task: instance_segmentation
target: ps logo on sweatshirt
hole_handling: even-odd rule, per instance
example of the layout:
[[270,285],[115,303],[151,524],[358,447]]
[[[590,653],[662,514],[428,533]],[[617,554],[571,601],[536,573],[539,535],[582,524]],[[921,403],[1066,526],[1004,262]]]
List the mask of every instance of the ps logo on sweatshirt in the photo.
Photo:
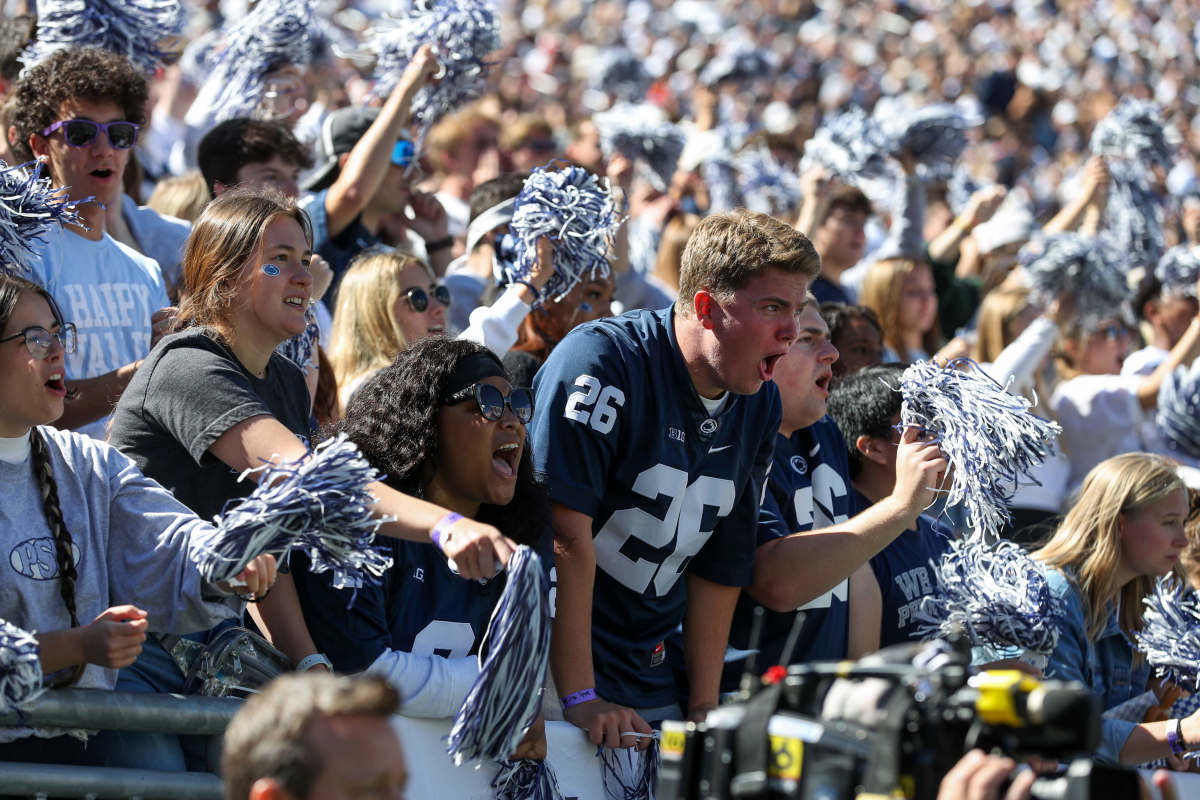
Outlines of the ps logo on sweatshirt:
[[[21,575],[34,580],[51,580],[57,577],[59,573],[56,547],[54,539],[50,537],[42,537],[25,540],[14,546],[10,553],[9,563]],[[77,544],[71,542],[72,559],[76,566],[79,564],[81,554]]]

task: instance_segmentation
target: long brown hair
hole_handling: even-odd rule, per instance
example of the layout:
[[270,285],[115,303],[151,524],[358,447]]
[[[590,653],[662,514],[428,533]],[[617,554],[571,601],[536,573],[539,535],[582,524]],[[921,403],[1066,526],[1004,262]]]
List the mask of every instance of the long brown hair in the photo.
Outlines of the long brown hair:
[[[913,272],[921,266],[929,267],[922,262],[901,258],[880,259],[871,265],[864,277],[858,303],[874,310],[881,324],[884,343],[893,349],[902,361],[909,360],[900,325],[900,313],[904,281]],[[941,345],[941,332],[936,316],[933,326],[922,334],[922,347],[929,355],[935,353]]]
[[[48,447],[40,431],[35,427],[30,431],[31,465],[42,503],[43,514],[54,541],[60,594],[69,616],[71,628],[78,627],[75,588],[77,574],[73,552],[73,538],[65,523],[59,502],[57,486]],[[45,299],[57,321],[63,323],[62,315],[55,301],[44,288],[32,282],[0,270],[0,332],[6,326],[20,297],[26,293],[34,293]],[[73,684],[83,672],[84,664],[78,664],[54,684],[59,688]]]
[[269,225],[278,218],[290,217],[300,224],[310,248],[313,240],[310,220],[293,200],[272,188],[232,189],[207,205],[188,237],[182,271],[183,285],[177,328],[202,325],[210,326],[227,335],[228,319],[232,309],[242,271],[258,250]]

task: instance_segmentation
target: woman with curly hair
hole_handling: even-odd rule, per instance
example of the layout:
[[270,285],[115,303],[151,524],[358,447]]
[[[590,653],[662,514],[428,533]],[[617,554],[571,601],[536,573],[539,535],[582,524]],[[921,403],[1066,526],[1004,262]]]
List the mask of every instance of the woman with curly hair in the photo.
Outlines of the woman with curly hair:
[[[331,432],[346,434],[383,475],[386,485],[495,526],[516,543],[542,548],[545,566],[550,564],[549,506],[543,487],[535,481],[526,441],[526,424],[533,414],[530,390],[511,387],[499,359],[485,347],[469,341],[432,337],[417,342],[363,385],[350,404],[347,415]],[[339,672],[366,671],[387,677],[400,691],[406,716],[447,717],[457,712],[478,672],[476,654],[504,585],[500,577],[481,584],[460,578],[434,544],[395,540],[388,543],[395,564],[377,585],[337,589],[330,573],[312,574],[303,555],[293,556],[294,575],[309,631]]]

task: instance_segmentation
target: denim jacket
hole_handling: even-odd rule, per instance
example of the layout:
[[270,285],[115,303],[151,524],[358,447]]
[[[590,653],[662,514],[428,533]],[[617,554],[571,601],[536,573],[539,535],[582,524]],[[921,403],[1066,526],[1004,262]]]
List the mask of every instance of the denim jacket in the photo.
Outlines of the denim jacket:
[[[1051,655],[1045,676],[1050,679],[1077,681],[1085,685],[1101,700],[1103,709],[1107,710],[1145,692],[1150,674],[1150,667],[1144,660],[1135,665],[1135,646],[1120,629],[1115,607],[1111,608],[1106,628],[1095,642],[1088,638],[1084,599],[1072,576],[1052,567],[1047,567],[1046,572],[1050,589],[1062,602],[1064,617],[1058,643]],[[1101,760],[1117,762],[1120,751],[1137,723],[1106,718],[1102,724],[1101,744],[1095,755]]]

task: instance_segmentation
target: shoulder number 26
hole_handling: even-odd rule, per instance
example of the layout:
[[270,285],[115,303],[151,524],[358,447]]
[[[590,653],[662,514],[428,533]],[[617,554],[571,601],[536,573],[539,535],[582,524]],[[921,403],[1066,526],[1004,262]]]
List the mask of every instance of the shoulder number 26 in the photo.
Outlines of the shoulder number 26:
[[575,380],[574,385],[582,390],[572,392],[567,399],[564,414],[565,418],[590,426],[600,434],[606,434],[612,430],[617,419],[617,409],[625,404],[625,396],[621,389],[614,386],[604,386],[593,376],[582,374]]

